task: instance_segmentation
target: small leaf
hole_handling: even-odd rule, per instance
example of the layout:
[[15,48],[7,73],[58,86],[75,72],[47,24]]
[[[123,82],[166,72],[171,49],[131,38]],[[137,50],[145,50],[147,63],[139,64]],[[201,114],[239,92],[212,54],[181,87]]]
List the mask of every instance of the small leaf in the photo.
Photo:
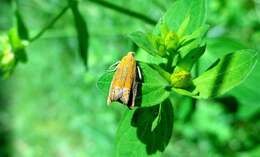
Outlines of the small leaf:
[[[184,35],[189,34],[190,34],[204,24],[205,24],[206,18],[207,12],[206,14],[207,8],[207,0],[178,0],[169,8],[164,16],[161,21],[166,23],[169,27],[170,31],[177,32],[181,25],[187,25],[185,26],[185,30],[181,31]],[[155,34],[158,34],[160,30],[160,23],[158,23],[155,30],[154,29]],[[187,17],[189,17],[189,20],[187,20]]]
[[[160,119],[157,124],[152,130],[153,123],[158,115],[159,109],[159,105],[154,106],[150,107],[139,108],[135,110],[127,110],[123,118],[117,131],[116,144],[116,156],[119,157],[123,156],[134,157],[158,156],[161,156],[161,152],[163,152],[168,144],[170,140],[172,134],[173,124],[173,110],[171,102],[167,98],[161,105],[161,110]],[[128,126],[131,124],[133,126]]]
[[157,53],[153,45],[151,40],[153,39],[148,39],[153,37],[149,37],[148,34],[142,33],[144,32],[134,32],[130,34],[129,35],[128,37],[137,45],[141,48],[143,49],[150,54],[154,56],[157,54]]
[[19,37],[23,40],[28,40],[29,38],[29,33],[26,25],[24,21],[23,20],[22,16],[18,7],[18,5],[16,11],[15,9],[15,14],[17,23],[16,23],[18,31]]
[[[144,106],[150,106],[161,103],[164,100],[169,96],[169,90],[168,92],[167,88],[169,85],[167,81],[156,71],[153,69],[148,65],[144,63],[140,63],[139,65],[141,69],[142,77],[141,84],[140,82],[139,87],[142,88],[138,90],[138,94],[136,98],[137,100],[137,104],[139,104],[143,107]],[[112,72],[108,72],[101,76],[97,84],[100,89],[105,93],[108,94],[111,81],[113,77],[113,73]]]
[[88,44],[89,36],[87,28],[87,25],[84,19],[79,10],[78,5],[78,1],[76,0],[68,0],[70,8],[72,11],[74,18],[76,28],[77,32],[78,44],[80,55],[86,68],[87,68],[88,58]]
[[195,99],[195,97],[199,98],[198,95],[198,93],[192,92],[188,90],[180,88],[172,88],[173,91],[181,95],[189,96],[190,97],[194,97]]
[[203,38],[206,34],[209,28],[209,25],[204,25],[200,27],[196,30],[190,35],[183,36],[181,42],[180,40],[180,45],[183,46],[184,46],[190,43],[198,38]]
[[169,33],[169,29],[168,26],[164,23],[162,22],[160,25],[160,32],[161,36],[163,39],[167,37],[165,36]]
[[167,59],[157,56],[155,56],[151,55],[144,50],[143,49],[139,49],[136,54],[135,57],[137,61],[143,62],[151,64],[157,64],[157,65],[161,64],[165,64],[167,63]]
[[251,72],[255,65],[257,60],[257,53],[253,50],[241,50],[236,52],[225,55],[223,58],[222,57],[216,66],[205,72],[197,78],[193,80],[194,85],[196,86],[195,93],[198,92],[200,98],[206,98],[213,97],[221,95],[225,93],[242,82],[249,74]]
[[207,26],[209,25],[203,25],[192,33],[191,35],[187,35],[182,38],[180,42],[180,46],[179,51],[182,58],[195,49],[196,49],[203,46],[206,42],[205,43],[205,38],[204,38],[209,27]]
[[186,31],[188,25],[190,20],[190,15],[187,15],[182,23],[179,28],[177,33],[178,33],[179,36],[183,36],[185,31]]
[[204,53],[206,48],[206,45],[205,45],[201,47],[198,47],[192,50],[182,59],[180,61],[177,65],[179,67],[186,70],[186,71],[190,71],[192,67]]

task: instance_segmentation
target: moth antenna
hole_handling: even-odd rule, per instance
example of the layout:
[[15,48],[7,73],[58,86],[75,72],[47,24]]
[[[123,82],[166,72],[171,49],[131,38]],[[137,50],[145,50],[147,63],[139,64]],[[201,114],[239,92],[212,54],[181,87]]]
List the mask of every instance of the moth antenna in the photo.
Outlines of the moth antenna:
[[[112,72],[116,70],[120,62],[121,61],[118,61],[114,63],[115,64],[110,65],[107,71],[110,72]],[[112,70],[112,68],[113,68],[113,69]]]

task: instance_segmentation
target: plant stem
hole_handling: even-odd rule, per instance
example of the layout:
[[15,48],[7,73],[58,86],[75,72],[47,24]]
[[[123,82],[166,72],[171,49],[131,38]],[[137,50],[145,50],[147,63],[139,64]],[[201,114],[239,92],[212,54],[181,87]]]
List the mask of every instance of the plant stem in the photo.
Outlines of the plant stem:
[[163,77],[170,83],[171,81],[170,76],[171,78],[171,74],[166,71],[159,66],[160,65],[151,64],[150,66],[156,70],[156,72],[157,70],[159,74]]
[[87,0],[89,1],[111,9],[127,15],[138,19],[143,21],[149,24],[154,25],[157,23],[156,21],[144,15],[134,11],[124,8],[121,7],[106,1],[100,0]]
[[68,4],[67,6],[65,6],[55,18],[49,22],[46,26],[42,28],[43,29],[28,41],[32,42],[39,38],[49,29],[62,17],[60,16],[63,16],[65,12],[69,9],[69,8]]
[[166,70],[170,73],[173,73],[173,69],[174,70],[172,65],[175,57],[177,57],[179,56],[176,56],[176,52],[172,53],[170,53],[168,57],[168,60],[166,64],[166,68],[165,66]]

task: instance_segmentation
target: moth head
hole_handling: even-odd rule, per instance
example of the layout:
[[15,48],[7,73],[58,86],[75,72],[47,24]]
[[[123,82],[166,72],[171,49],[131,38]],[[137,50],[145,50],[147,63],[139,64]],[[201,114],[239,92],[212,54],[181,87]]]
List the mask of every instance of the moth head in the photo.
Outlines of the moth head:
[[133,52],[128,52],[128,55],[133,55],[131,56],[135,57],[135,53]]

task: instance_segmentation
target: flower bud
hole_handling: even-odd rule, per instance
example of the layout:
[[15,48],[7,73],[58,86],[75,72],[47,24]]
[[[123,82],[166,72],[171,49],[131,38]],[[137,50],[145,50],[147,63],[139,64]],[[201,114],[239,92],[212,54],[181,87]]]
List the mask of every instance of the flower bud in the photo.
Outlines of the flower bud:
[[155,37],[154,39],[154,43],[153,44],[155,48],[158,52],[158,55],[162,57],[165,57],[166,55],[166,48],[163,41],[160,37]]
[[170,32],[166,35],[165,40],[165,45],[167,50],[170,51],[170,52],[175,50],[178,46],[179,42],[179,38],[177,34],[178,33],[172,32]]
[[171,76],[171,83],[173,87],[180,88],[185,88],[183,89],[190,87],[192,84],[192,78],[190,72],[187,71],[182,69],[179,69],[175,71]]

